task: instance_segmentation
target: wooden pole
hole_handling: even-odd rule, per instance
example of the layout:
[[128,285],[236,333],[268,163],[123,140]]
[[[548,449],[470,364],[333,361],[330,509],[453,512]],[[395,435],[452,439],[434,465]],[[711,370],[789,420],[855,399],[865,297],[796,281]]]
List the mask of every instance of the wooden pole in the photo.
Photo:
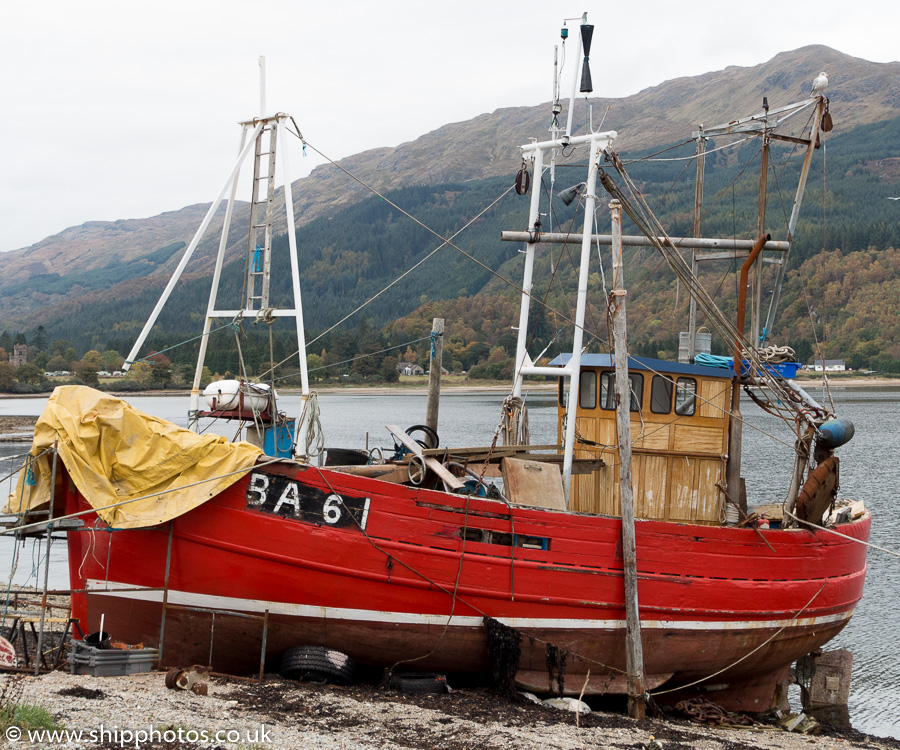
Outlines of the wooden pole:
[[621,203],[614,199],[610,204],[612,222],[614,285],[610,300],[614,345],[616,376],[617,422],[623,561],[626,619],[626,662],[628,689],[628,709],[630,718],[640,719],[645,718],[643,658],[637,583],[635,527],[631,462],[631,442],[630,417],[631,389],[628,376],[625,295],[623,279],[621,232]]
[[437,432],[439,405],[442,362],[442,345],[444,330],[444,319],[436,318],[433,321],[433,326],[431,335],[432,343],[429,380],[426,411],[426,426]]

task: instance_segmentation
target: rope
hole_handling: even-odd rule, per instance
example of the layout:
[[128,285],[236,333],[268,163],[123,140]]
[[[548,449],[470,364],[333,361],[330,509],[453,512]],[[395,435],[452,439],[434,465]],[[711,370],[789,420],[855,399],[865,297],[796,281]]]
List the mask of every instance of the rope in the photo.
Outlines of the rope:
[[877,550],[896,557],[900,557],[900,553],[880,546],[873,543],[852,537],[837,531],[831,528],[825,527],[807,520],[801,520],[789,510],[786,507],[782,509],[785,514],[790,516],[795,520],[804,525],[814,527],[819,530],[827,532],[851,541]]
[[794,623],[822,592],[827,584],[826,580],[815,594],[791,619],[788,623],[783,626],[755,648],[744,655],[727,666],[713,673],[691,683],[666,690],[653,691],[650,695],[655,696],[686,689],[692,687],[715,677],[740,663],[748,658],[765,646],[784,631],[788,627]]
[[[630,160],[622,163],[631,164],[646,161],[671,162],[684,160],[693,161],[697,156],[695,152],[694,154],[682,157],[656,158],[651,158],[655,155]],[[752,135],[744,138],[716,148],[704,151],[704,155],[708,155],[717,151],[732,147],[753,139],[757,135]],[[655,153],[664,153],[692,142],[693,138],[676,145]]]
[[[389,351],[406,347],[429,339],[429,335],[402,344],[393,346],[374,352],[359,355],[342,361],[331,363],[315,368],[309,369],[308,372],[314,372],[349,363],[354,362],[358,360],[376,356]],[[277,381],[292,377],[296,377],[296,372],[274,379]]]
[[[229,322],[219,327],[186,340],[175,344],[169,347],[159,350],[148,356],[153,356],[164,353],[181,346],[192,342],[219,331],[233,326],[233,323]],[[125,364],[134,364],[140,362],[151,362],[151,360],[147,358],[141,358],[134,360],[124,360]]]
[[[342,496],[336,491],[322,471],[320,467],[312,466],[317,472],[330,493],[339,497],[350,517],[357,525],[360,531],[374,549],[385,556],[391,563],[396,562],[413,574],[426,582],[436,589],[461,602],[475,612],[483,617],[490,617],[490,615],[471,602],[459,595],[457,591],[449,589],[407,563],[389,553],[380,547],[362,526],[359,520],[343,502]],[[627,674],[624,670],[606,664],[574,652],[570,652],[578,658],[588,663],[594,664],[607,670],[621,674]],[[526,635],[530,640],[545,645],[554,645],[549,642],[531,634]]]
[[[608,174],[603,173],[600,178],[604,188],[614,197],[621,201],[624,209],[640,230],[663,256],[673,272],[685,285],[721,336],[747,350],[749,362],[756,376],[766,386],[792,404],[786,387],[763,366],[741,331],[737,330],[736,326],[718,307],[700,283],[684,259],[676,249],[662,226],[653,214],[640,192],[631,180],[615,152],[608,151],[607,156],[624,180],[635,202],[628,199]],[[803,412],[794,408],[800,418],[807,418]]]
[[296,453],[297,457],[307,460],[321,455],[325,449],[325,442],[324,433],[320,419],[320,411],[317,392],[311,392],[304,400],[303,410],[298,424],[307,426],[305,436],[297,436],[298,441],[303,438],[303,451]]
[[502,407],[501,425],[500,429],[503,442],[503,445],[528,445],[530,441],[530,435],[528,419],[528,408],[523,399],[509,394],[504,400]]
[[272,459],[264,462],[256,463],[252,466],[240,469],[221,475],[210,477],[185,485],[127,500],[62,516],[56,517],[51,521],[42,521],[0,530],[0,536],[12,533],[18,535],[19,532],[42,528],[66,520],[123,506],[134,502],[164,495],[210,482],[236,475],[243,474],[255,468],[266,466],[280,461],[283,459]]

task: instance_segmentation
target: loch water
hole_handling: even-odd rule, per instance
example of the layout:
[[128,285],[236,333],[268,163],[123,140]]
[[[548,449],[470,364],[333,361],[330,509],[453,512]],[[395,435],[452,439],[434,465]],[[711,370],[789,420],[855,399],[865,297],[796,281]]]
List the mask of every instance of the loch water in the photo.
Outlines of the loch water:
[[[852,651],[854,660],[849,710],[853,728],[873,735],[900,738],[900,618],[900,557],[870,548],[865,594],[849,625],[827,648],[845,647]],[[900,510],[895,501],[895,492],[900,483],[900,430],[900,388],[836,388],[831,390],[838,416],[852,420],[857,430],[854,439],[840,450],[840,497],[865,501],[873,516],[871,542],[900,554]],[[390,423],[406,427],[424,422],[426,396],[398,391],[382,394],[350,391],[320,394],[321,419],[327,447],[354,448],[377,447],[392,449],[392,439],[383,426]],[[748,400],[743,404],[744,426],[743,469],[750,504],[782,502],[790,473],[791,434],[780,419],[764,413]],[[503,394],[496,392],[448,393],[441,397],[439,429],[442,445],[488,445],[497,427]],[[8,538],[0,537],[0,570],[4,578],[15,563],[15,584],[43,585],[44,544],[28,540],[16,548]],[[553,443],[556,438],[556,395],[551,391],[538,391],[528,394],[532,443]],[[186,426],[187,397],[138,396],[127,399],[138,409]],[[51,545],[50,587],[68,588],[65,542],[59,539]],[[39,415],[47,398],[0,399],[0,415]],[[27,443],[1,443],[0,448],[0,477],[6,477],[20,460],[9,457],[27,452]],[[285,395],[279,401],[279,408],[290,414],[299,413],[300,396]],[[818,387],[808,390],[821,403],[828,403],[828,396]],[[9,478],[0,484],[3,497],[11,490]],[[232,437],[226,424],[217,429],[220,433]]]

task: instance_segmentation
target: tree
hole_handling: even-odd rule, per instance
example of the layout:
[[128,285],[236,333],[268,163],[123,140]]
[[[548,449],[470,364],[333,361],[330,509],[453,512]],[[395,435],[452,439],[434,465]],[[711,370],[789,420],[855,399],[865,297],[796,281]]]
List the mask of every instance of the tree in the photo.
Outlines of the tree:
[[399,382],[399,373],[397,369],[398,361],[396,357],[388,356],[383,359],[380,370],[381,378],[386,382]]
[[81,360],[79,374],[81,380],[85,385],[94,386],[99,385],[98,368],[92,361],[86,360]]
[[32,347],[33,345],[38,352],[45,351],[47,347],[47,338],[45,329],[43,325],[38,325],[32,333]]
[[0,348],[4,349],[7,353],[13,351],[13,341],[11,336],[7,330],[4,330],[0,336]]
[[21,382],[39,385],[43,379],[43,373],[37,366],[32,363],[28,363],[19,367],[16,374],[17,379]]
[[70,369],[70,363],[66,361],[63,357],[57,355],[48,360],[45,365],[45,369],[52,372],[66,371]]
[[7,392],[11,391],[14,382],[16,378],[16,371],[14,367],[7,362],[0,362],[0,391]]
[[63,339],[59,339],[54,341],[50,346],[50,350],[52,354],[56,355],[63,356],[66,351],[70,348],[71,344],[67,340]]
[[123,364],[123,358],[118,351],[108,349],[102,353],[102,363],[104,369],[111,372],[113,371],[120,370]]
[[307,368],[310,378],[314,380],[323,380],[326,376],[326,371],[324,368],[324,359],[319,355],[313,353],[307,355]]
[[165,354],[153,352],[146,359],[150,362],[152,367],[151,374],[151,381],[156,384],[161,385],[167,385],[171,382],[172,376],[172,364],[169,358]]
[[95,369],[95,371],[99,371],[103,366],[103,361],[102,356],[98,350],[89,350],[81,360],[83,364],[89,365]]
[[157,362],[153,364],[151,376],[153,383],[164,386],[170,384],[172,380],[172,367],[170,363],[166,362]]
[[14,338],[14,344],[18,344],[27,345],[27,341],[24,333],[18,332]]
[[127,374],[126,378],[142,385],[146,385],[151,381],[152,375],[152,367],[149,363],[142,361],[138,361],[132,365]]

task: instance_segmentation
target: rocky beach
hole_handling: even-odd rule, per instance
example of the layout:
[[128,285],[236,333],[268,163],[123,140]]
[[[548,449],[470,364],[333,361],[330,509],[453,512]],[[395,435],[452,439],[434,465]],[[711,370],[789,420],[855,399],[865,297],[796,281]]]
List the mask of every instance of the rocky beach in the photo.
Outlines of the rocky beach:
[[20,678],[21,702],[42,705],[70,735],[47,744],[21,739],[19,747],[141,748],[166,749],[223,748],[248,750],[308,748],[395,748],[459,750],[505,750],[509,748],[558,748],[565,749],[602,748],[736,750],[763,748],[790,750],[854,748],[900,748],[900,742],[825,727],[818,737],[789,733],[769,724],[706,726],[679,718],[673,709],[671,718],[658,717],[636,722],[617,712],[595,711],[583,716],[518,699],[507,700],[486,689],[464,688],[445,694],[404,695],[369,684],[344,687],[301,683],[268,674],[262,683],[219,677],[209,677],[207,695],[166,689],[163,673],[113,677],[74,676],[59,670],[43,676]]

